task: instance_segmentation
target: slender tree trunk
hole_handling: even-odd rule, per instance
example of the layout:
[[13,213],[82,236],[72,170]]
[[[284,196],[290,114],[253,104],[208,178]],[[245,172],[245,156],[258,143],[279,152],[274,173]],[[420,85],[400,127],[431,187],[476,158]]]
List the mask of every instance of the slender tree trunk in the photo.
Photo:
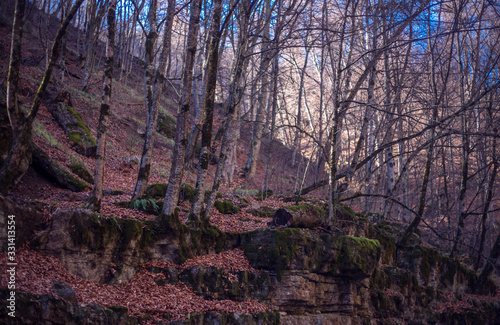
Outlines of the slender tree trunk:
[[488,282],[488,278],[495,269],[495,265],[497,261],[500,256],[500,233],[496,239],[491,251],[488,259],[486,265],[480,275],[473,291],[475,293],[486,293],[489,291]]
[[[460,239],[464,226],[465,219],[467,215],[464,205],[465,196],[467,188],[468,177],[468,170],[469,166],[468,162],[469,158],[469,143],[468,136],[466,133],[466,127],[464,126],[464,133],[462,137],[462,164],[460,189],[458,201],[458,218],[457,231],[453,247],[450,253],[450,258],[454,258],[457,251]],[[463,121],[465,125],[466,121],[464,116]]]
[[262,28],[263,40],[261,47],[261,55],[258,75],[261,79],[260,86],[260,90],[258,93],[256,114],[252,134],[252,139],[245,169],[247,172],[247,178],[251,180],[254,177],[258,162],[264,127],[265,124],[266,108],[268,104],[269,75],[267,71],[272,59],[272,51],[269,49],[270,45],[270,26],[271,4],[270,0],[266,0],[263,5],[264,7],[263,22],[264,24]]
[[177,122],[174,148],[169,180],[166,193],[162,214],[167,215],[172,215],[177,206],[179,193],[184,171],[185,152],[187,143],[187,127],[189,118],[192,84],[194,64],[196,54],[197,42],[197,37],[199,29],[201,6],[201,0],[192,0],[190,5],[191,11],[187,40],[187,48],[182,79],[182,91],[179,106],[179,113],[177,117]]
[[61,52],[62,41],[69,23],[84,0],[77,0],[59,27],[52,46],[50,58],[48,66],[44,73],[41,84],[38,89],[30,109],[26,116],[21,112],[17,102],[17,87],[19,79],[19,69],[21,58],[22,21],[24,13],[25,4],[25,0],[18,0],[16,4],[16,9],[14,17],[11,52],[11,57],[9,67],[8,88],[7,105],[12,128],[13,141],[9,153],[0,170],[0,183],[2,186],[0,193],[5,194],[14,186],[18,183],[27,170],[31,162],[32,146],[31,139],[33,122],[44,97],[48,85],[54,68]]
[[155,103],[154,99],[155,83],[154,62],[156,41],[158,37],[157,22],[157,0],[151,0],[148,14],[149,30],[146,36],[145,55],[145,77],[146,93],[145,100],[146,122],[147,129],[138,173],[137,180],[130,203],[131,205],[143,195],[146,189],[150,173],[150,157],[154,141],[154,137],[155,131],[152,127],[155,120]]
[[[487,229],[488,211],[492,201],[493,197],[493,192],[495,181],[496,176],[498,172],[498,160],[496,152],[496,137],[493,138],[492,153],[493,167],[487,189],[486,200],[483,207],[481,222],[482,228],[479,247],[478,254],[475,265],[475,270],[478,270],[480,266],[482,257]],[[495,128],[494,133],[497,134],[497,130]]]
[[100,211],[103,194],[103,188],[106,141],[106,135],[108,128],[108,124],[111,107],[110,107],[112,88],[114,57],[115,21],[116,4],[116,0],[111,0],[107,16],[108,34],[108,40],[106,50],[106,60],[104,69],[103,84],[103,100],[101,104],[99,123],[97,131],[97,144],[96,161],[94,175],[94,185],[92,193],[87,205],[95,211]]
[[[203,89],[199,89],[206,85],[205,78],[206,80],[206,68],[201,68],[201,77],[198,82],[196,77],[193,82],[194,92],[193,90],[194,96],[193,97],[195,105],[195,121],[189,133],[188,142],[186,148],[186,153],[184,165],[186,169],[190,169],[195,155],[195,148],[198,141],[199,135],[203,124],[205,119],[205,112],[202,107],[203,93]],[[198,61],[197,65],[201,65],[203,67],[207,67],[208,65],[207,58],[208,60],[208,51],[209,37],[209,33],[206,33],[205,37],[203,37],[203,44],[208,44],[204,47],[204,51],[198,55]],[[200,62],[202,57],[204,57],[204,62],[202,63]]]
[[90,70],[90,66],[93,59],[93,44],[94,46],[93,38],[95,26],[95,18],[97,7],[95,0],[89,0],[87,4],[87,20],[88,22],[86,28],[85,49],[85,53],[84,72],[82,90],[87,92]]
[[210,35],[207,53],[207,60],[205,88],[202,101],[202,108],[205,112],[205,117],[202,129],[201,149],[199,157],[199,161],[196,185],[194,196],[190,212],[190,219],[196,223],[200,215],[204,198],[206,177],[208,170],[212,133],[214,107],[219,59],[218,55],[219,53],[218,49],[220,41],[221,33],[220,27],[222,7],[222,0],[214,0],[214,10],[212,16],[212,22],[210,28]]
[[[271,124],[269,138],[269,145],[265,177],[263,191],[262,190],[263,195],[263,199],[266,199],[267,192],[269,179],[270,175],[270,169],[272,154],[273,147],[274,133],[276,119],[277,95],[278,89],[278,85],[279,53],[276,49],[273,65],[273,74],[272,72],[273,80],[272,102],[271,111]],[[279,29],[276,31],[279,32]]]
[[239,28],[237,52],[233,61],[233,65],[232,69],[228,95],[225,102],[224,107],[227,114],[224,126],[224,133],[221,145],[221,150],[214,178],[214,182],[210,194],[203,217],[208,218],[214,205],[216,194],[219,188],[222,170],[228,155],[228,141],[230,137],[230,132],[232,132],[233,122],[243,91],[242,79],[248,58],[247,56],[249,32],[249,20],[253,4],[250,0],[242,0],[239,4],[240,9],[239,24]]
[[298,99],[297,110],[297,120],[296,124],[298,129],[295,130],[295,134],[293,142],[293,150],[291,163],[292,167],[296,165],[296,158],[298,151],[300,155],[300,138],[299,138],[302,121],[302,100],[303,96],[302,95],[304,91],[305,75],[305,71],[307,67],[309,52],[311,51],[306,47],[306,52],[304,60],[304,64],[300,73],[300,78]]
[[158,112],[158,101],[161,95],[164,85],[166,79],[164,74],[171,42],[171,35],[175,10],[175,0],[169,0],[162,45],[163,47],[160,56],[160,65],[156,71],[153,66],[156,39],[158,35],[156,27],[156,8],[157,2],[154,0],[149,5],[155,7],[155,10],[150,12],[150,23],[151,29],[147,35],[146,48],[146,92],[147,92],[145,105],[146,109],[147,125],[146,133],[137,180],[130,203],[132,204],[143,196],[147,188],[148,183],[151,170],[151,162],[156,131]]
[[[425,167],[419,194],[415,217],[398,241],[396,246],[401,247],[406,246],[410,237],[417,228],[422,218],[425,207],[426,197],[430,175],[433,156],[435,143],[435,128],[431,128],[429,131],[429,138],[430,142],[426,157]],[[447,83],[449,77],[451,60],[448,60],[448,64],[445,68],[443,84],[441,93],[439,92],[437,83],[436,60],[434,51],[436,44],[436,40],[432,45],[430,38],[428,41],[428,46],[430,53],[431,86],[433,93],[433,100],[431,124],[435,124],[437,122],[438,114],[438,108],[442,101],[444,96],[443,96]],[[449,57],[451,57],[453,52],[453,36],[451,40]],[[431,25],[429,17],[428,26],[429,30],[431,30],[430,25]]]

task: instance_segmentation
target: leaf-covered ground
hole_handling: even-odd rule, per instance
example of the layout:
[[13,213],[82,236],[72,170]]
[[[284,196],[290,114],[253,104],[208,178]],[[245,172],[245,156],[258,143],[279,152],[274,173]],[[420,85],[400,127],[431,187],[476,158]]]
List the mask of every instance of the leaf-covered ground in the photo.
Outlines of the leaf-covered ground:
[[[68,272],[57,258],[39,253],[28,248],[21,248],[16,255],[17,266],[16,281],[16,289],[21,291],[40,295],[47,294],[57,296],[53,291],[53,281],[60,281],[66,283],[74,290],[79,304],[95,304],[105,306],[127,306],[131,315],[139,317],[148,314],[152,316],[148,322],[160,321],[167,319],[182,319],[191,313],[214,311],[229,313],[240,312],[249,314],[270,311],[269,307],[253,300],[247,300],[243,302],[237,302],[229,300],[207,300],[194,293],[192,289],[180,282],[176,285],[170,284],[159,285],[154,281],[164,279],[164,275],[160,273],[156,274],[144,270],[149,266],[173,266],[182,269],[198,265],[221,267],[229,274],[234,276],[228,278],[237,281],[234,272],[244,270],[256,272],[251,266],[241,250],[237,249],[218,254],[201,256],[185,261],[181,266],[168,262],[149,262],[142,266],[140,271],[126,284],[114,286],[87,281]],[[0,287],[7,287],[7,278],[3,276],[0,280]],[[6,255],[2,254],[0,258],[0,264],[6,265]]]

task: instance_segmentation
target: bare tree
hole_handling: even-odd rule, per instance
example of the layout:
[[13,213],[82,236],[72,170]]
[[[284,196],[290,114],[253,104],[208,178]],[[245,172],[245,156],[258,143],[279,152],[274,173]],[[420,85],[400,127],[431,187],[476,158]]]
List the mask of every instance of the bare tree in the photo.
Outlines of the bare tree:
[[146,70],[145,74],[146,84],[146,95],[145,99],[146,115],[146,134],[136,183],[130,204],[132,204],[143,196],[147,188],[149,177],[151,170],[151,162],[156,131],[158,114],[158,101],[161,96],[165,81],[165,73],[171,41],[171,36],[175,10],[175,0],[169,0],[163,35],[162,48],[159,67],[154,69],[155,42],[158,36],[157,26],[156,9],[157,1],[153,0],[150,4],[149,21],[150,29],[147,35],[146,46]]
[[25,0],[17,0],[14,17],[8,80],[7,99],[7,107],[12,130],[13,139],[9,153],[0,170],[0,184],[2,184],[1,193],[5,195],[13,186],[17,184],[27,170],[31,161],[32,149],[32,144],[31,140],[33,123],[46,92],[47,87],[50,81],[53,70],[59,58],[62,45],[62,41],[71,20],[84,0],[76,0],[74,4],[60,25],[55,37],[51,50],[49,63],[44,73],[42,80],[33,100],[32,104],[26,115],[19,108],[18,97],[19,70],[21,59],[21,47],[23,20],[25,5]]
[[202,139],[196,185],[195,191],[190,213],[190,219],[196,223],[200,215],[204,198],[206,177],[208,170],[212,133],[215,94],[216,88],[219,59],[219,45],[221,38],[222,31],[220,27],[221,22],[222,0],[216,0],[213,4],[214,6],[210,28],[209,42],[207,52],[206,80],[202,102],[202,110],[204,110],[205,117],[202,129]]
[[110,107],[112,88],[113,75],[114,57],[115,31],[115,24],[116,0],[111,0],[107,14],[108,36],[106,52],[105,68],[103,78],[103,92],[98,129],[97,130],[97,142],[96,161],[94,175],[94,185],[92,193],[87,205],[89,207],[96,211],[100,211],[103,194],[104,166],[105,159],[106,137],[111,107]]
[[184,61],[184,65],[182,79],[181,97],[179,103],[179,113],[177,116],[177,120],[175,140],[172,162],[169,179],[162,214],[171,215],[177,206],[179,193],[184,171],[184,164],[187,141],[187,129],[190,107],[194,63],[196,54],[197,44],[197,37],[199,29],[201,6],[201,0],[193,0],[190,5],[191,10],[187,40],[186,55]]
[[228,156],[228,143],[232,136],[234,120],[239,106],[244,87],[242,83],[242,79],[248,59],[247,55],[250,23],[250,18],[256,1],[248,0],[243,0],[238,3],[238,40],[236,54],[233,60],[230,83],[227,97],[224,104],[224,109],[227,113],[224,125],[224,132],[221,145],[221,150],[212,188],[203,216],[205,218],[209,217],[215,201],[216,194],[219,188],[222,171],[223,167]]

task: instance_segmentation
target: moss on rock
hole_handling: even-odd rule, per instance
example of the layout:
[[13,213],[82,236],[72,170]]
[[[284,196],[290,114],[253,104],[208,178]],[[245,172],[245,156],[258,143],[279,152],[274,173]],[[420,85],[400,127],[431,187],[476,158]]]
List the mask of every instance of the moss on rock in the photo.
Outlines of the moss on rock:
[[82,179],[86,181],[87,183],[94,184],[94,179],[90,172],[86,169],[83,163],[74,161],[72,162],[68,166],[68,167],[71,171],[73,173],[78,176]]
[[151,197],[155,199],[162,199],[165,197],[168,185],[163,183],[156,183],[149,185],[146,191],[146,194]]
[[79,192],[84,191],[91,188],[84,182],[78,179],[52,159],[40,148],[34,144],[33,156],[32,154],[33,160],[32,164],[38,171],[47,176],[52,180],[62,187],[70,190],[75,192]]
[[227,214],[231,214],[239,212],[240,210],[239,208],[234,206],[232,202],[228,200],[225,200],[221,201],[215,201],[214,206],[220,213]]
[[72,107],[66,104],[62,111],[63,113],[71,115],[74,118],[70,120],[71,122],[66,125],[67,130],[68,141],[72,144],[75,150],[79,153],[86,156],[94,156],[97,145],[96,141],[92,135],[89,128],[85,125],[80,114]]
[[183,201],[192,202],[195,192],[195,188],[191,185],[188,183],[183,183],[179,193],[179,200]]
[[157,131],[168,138],[173,139],[175,138],[176,125],[176,121],[175,118],[167,114],[164,114],[160,113],[158,118]]
[[261,191],[260,191],[255,195],[255,199],[258,201],[260,201],[267,198],[271,197],[273,195],[273,191],[271,189],[267,189],[265,192]]
[[371,274],[371,271],[375,266],[373,262],[377,263],[381,253],[381,245],[379,241],[371,239],[351,236],[340,236],[338,239],[338,244],[340,248],[340,253],[337,261],[338,269],[341,273],[352,276]]
[[256,209],[252,208],[246,210],[246,212],[251,214],[257,217],[264,218],[272,218],[274,214],[276,211],[277,210],[270,207],[264,206]]

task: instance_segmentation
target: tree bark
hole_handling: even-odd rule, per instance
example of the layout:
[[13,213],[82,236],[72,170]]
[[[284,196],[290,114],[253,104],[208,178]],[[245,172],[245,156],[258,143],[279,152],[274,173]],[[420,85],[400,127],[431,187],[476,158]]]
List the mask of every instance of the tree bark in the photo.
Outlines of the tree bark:
[[[161,95],[164,85],[166,79],[164,74],[168,58],[168,54],[171,44],[171,36],[175,10],[175,0],[169,0],[167,14],[165,29],[163,36],[163,46],[160,58],[160,65],[154,74],[153,65],[155,48],[154,44],[157,36],[156,23],[156,12],[150,14],[150,18],[154,23],[151,20],[150,25],[156,27],[149,32],[147,38],[149,39],[146,43],[147,60],[146,77],[146,88],[147,92],[146,101],[146,112],[147,122],[146,137],[144,142],[137,180],[131,200],[131,204],[142,197],[146,191],[151,170],[151,163],[158,116],[158,101]],[[158,4],[155,0],[154,5]]]
[[500,234],[499,234],[493,246],[489,256],[487,260],[487,263],[480,275],[477,282],[473,292],[477,294],[482,293],[487,293],[489,290],[488,282],[488,278],[491,274],[495,268],[495,265],[500,255]]
[[[493,168],[488,185],[487,189],[486,200],[483,208],[481,221],[482,227],[478,252],[478,254],[475,265],[475,270],[478,270],[480,266],[483,252],[487,228],[486,224],[488,217],[488,211],[492,201],[493,196],[493,192],[495,181],[496,176],[498,171],[498,165],[499,165],[496,153],[496,138],[493,138],[492,153],[493,164]],[[494,133],[497,134],[497,130],[495,128]]]
[[8,81],[8,105],[9,116],[11,123],[13,139],[9,153],[0,170],[0,184],[2,184],[1,194],[5,194],[14,186],[18,183],[27,170],[31,162],[32,150],[33,150],[31,140],[33,122],[43,99],[53,71],[60,54],[62,45],[62,40],[69,24],[81,4],[84,0],[77,0],[68,13],[68,14],[59,27],[52,46],[50,59],[47,67],[28,114],[25,116],[20,110],[17,103],[17,85],[19,78],[19,68],[21,57],[22,21],[24,13],[25,4],[25,0],[19,0],[16,4],[15,18],[13,25],[13,32],[10,63],[9,68],[10,81]]
[[88,206],[93,208],[94,211],[100,211],[103,194],[103,188],[106,141],[106,136],[110,112],[111,107],[110,107],[112,88],[114,57],[115,21],[116,4],[116,0],[111,0],[107,17],[108,31],[108,40],[106,50],[106,60],[104,69],[103,84],[103,100],[101,104],[99,123],[97,131],[97,142],[96,161],[94,175],[94,185],[92,193],[88,203]]
[[195,192],[190,212],[190,219],[196,224],[200,215],[203,203],[205,188],[205,182],[209,164],[212,132],[215,95],[217,80],[219,45],[222,32],[220,29],[222,6],[222,0],[215,0],[211,26],[210,27],[210,36],[207,54],[207,60],[205,88],[202,103],[202,110],[204,110],[205,117],[202,129],[201,149],[199,157],[199,162]]
[[268,103],[269,75],[267,71],[273,56],[270,48],[270,25],[271,5],[270,0],[266,0],[264,3],[264,13],[263,18],[264,24],[262,28],[262,36],[261,55],[259,69],[259,76],[261,80],[257,100],[257,109],[253,126],[252,139],[245,169],[247,173],[246,177],[251,180],[254,177],[259,156],[265,122],[264,121],[266,114],[266,108]]
[[190,5],[191,11],[190,19],[187,38],[187,48],[182,78],[182,91],[179,106],[179,113],[177,117],[177,122],[174,148],[171,169],[162,214],[167,215],[172,215],[177,206],[179,193],[184,171],[184,164],[187,141],[187,128],[189,117],[192,85],[193,73],[197,44],[197,37],[199,29],[201,6],[201,0],[193,0]]
[[233,61],[233,65],[232,69],[228,95],[225,102],[224,107],[227,114],[224,126],[224,131],[219,158],[213,184],[203,217],[208,218],[213,207],[215,199],[220,183],[222,169],[228,156],[228,142],[233,125],[234,118],[242,95],[244,86],[241,81],[248,58],[247,56],[249,32],[249,21],[254,3],[249,0],[242,0],[239,4],[240,9],[238,43],[237,52]]

